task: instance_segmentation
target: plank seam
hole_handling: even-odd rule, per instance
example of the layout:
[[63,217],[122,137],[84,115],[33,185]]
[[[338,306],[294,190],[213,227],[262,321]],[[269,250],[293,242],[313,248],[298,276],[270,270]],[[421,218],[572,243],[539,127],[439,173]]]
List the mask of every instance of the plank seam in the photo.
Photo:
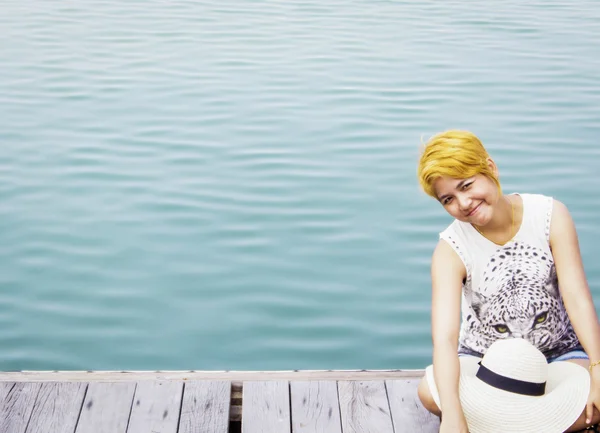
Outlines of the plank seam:
[[179,432],[181,419],[182,413],[183,404],[185,391],[186,386],[186,382],[184,381],[182,384],[181,396],[180,401],[179,413],[178,418],[176,430],[177,433]]
[[387,381],[384,380],[383,383],[384,383],[384,387],[386,394],[386,398],[388,405],[389,414],[391,421],[392,429],[394,433],[396,432],[396,429],[394,423],[394,418],[392,415],[392,411],[391,407],[389,394]]
[[343,432],[343,425],[342,416],[340,399],[339,390],[339,381],[336,381],[336,386],[337,400],[339,416],[340,424],[340,432]]
[[289,420],[290,424],[289,427],[289,431],[293,433],[293,419],[292,408],[291,381],[287,381],[288,392],[288,396],[289,416]]
[[126,427],[125,432],[128,432],[133,408],[138,385],[136,381],[134,391],[132,395],[132,399],[130,407],[130,410],[128,418]]
[[81,415],[85,401],[89,387],[89,383],[86,383],[85,388],[84,394],[81,402],[81,406],[78,413],[77,420],[75,424],[73,433],[76,433],[78,425],[79,424]]
[[37,402],[43,385],[41,383],[39,387],[38,387],[36,395],[34,401],[33,406],[31,411],[24,431],[27,432],[28,429],[30,424],[31,419],[33,415],[34,410]]

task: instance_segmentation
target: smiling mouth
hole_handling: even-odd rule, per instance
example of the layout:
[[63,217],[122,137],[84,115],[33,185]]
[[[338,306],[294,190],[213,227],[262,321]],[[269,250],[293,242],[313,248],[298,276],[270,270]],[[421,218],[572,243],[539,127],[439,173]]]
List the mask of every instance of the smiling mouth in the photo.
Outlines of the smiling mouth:
[[472,211],[471,210],[467,216],[471,216],[472,215],[477,211],[480,206],[481,206],[482,202],[480,202]]

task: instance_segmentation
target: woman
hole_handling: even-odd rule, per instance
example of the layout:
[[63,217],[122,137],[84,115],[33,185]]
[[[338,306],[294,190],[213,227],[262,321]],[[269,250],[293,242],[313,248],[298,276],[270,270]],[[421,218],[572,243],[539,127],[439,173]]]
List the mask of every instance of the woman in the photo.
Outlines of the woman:
[[476,136],[466,131],[451,130],[435,135],[426,145],[418,165],[418,175],[421,186],[427,194],[436,199],[455,220],[442,233],[433,254],[431,267],[432,293],[433,374],[439,395],[440,407],[433,400],[428,383],[424,379],[419,386],[419,396],[426,409],[440,417],[442,413],[440,432],[467,432],[468,428],[458,394],[459,370],[459,356],[482,356],[495,340],[505,338],[525,338],[546,356],[548,362],[567,361],[589,368],[591,377],[588,401],[580,417],[567,431],[578,431],[600,420],[600,364],[600,327],[584,272],[574,223],[565,205],[549,197],[532,194],[503,194],[500,186],[498,168]]

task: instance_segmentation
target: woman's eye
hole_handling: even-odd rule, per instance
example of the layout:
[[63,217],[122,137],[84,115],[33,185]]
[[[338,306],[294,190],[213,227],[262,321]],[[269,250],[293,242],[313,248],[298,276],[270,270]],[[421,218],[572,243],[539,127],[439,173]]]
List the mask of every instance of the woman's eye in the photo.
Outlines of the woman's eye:
[[446,198],[443,203],[445,205],[449,204],[452,200],[452,198]]
[[508,327],[504,325],[495,325],[494,328],[497,332],[503,334],[508,332]]
[[547,312],[545,312],[540,314],[535,318],[535,322],[538,324],[545,322],[547,318]]
[[471,183],[464,184],[462,188],[462,190],[465,190],[472,185],[473,182],[469,182]]

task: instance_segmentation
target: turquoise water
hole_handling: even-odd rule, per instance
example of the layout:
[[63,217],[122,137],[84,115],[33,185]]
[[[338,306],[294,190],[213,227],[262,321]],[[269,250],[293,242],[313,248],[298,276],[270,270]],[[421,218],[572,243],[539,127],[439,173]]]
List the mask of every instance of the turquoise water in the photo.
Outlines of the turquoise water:
[[576,2],[366,1],[114,1],[4,0],[0,22],[0,212],[0,370],[43,369],[351,369],[420,368],[431,361],[429,259],[439,232],[451,221],[440,206],[419,191],[414,171],[421,139],[447,128],[465,128],[477,132],[499,164],[504,190],[551,194],[568,205],[576,222],[589,283],[600,306],[600,193],[600,79],[600,4],[592,0]]

